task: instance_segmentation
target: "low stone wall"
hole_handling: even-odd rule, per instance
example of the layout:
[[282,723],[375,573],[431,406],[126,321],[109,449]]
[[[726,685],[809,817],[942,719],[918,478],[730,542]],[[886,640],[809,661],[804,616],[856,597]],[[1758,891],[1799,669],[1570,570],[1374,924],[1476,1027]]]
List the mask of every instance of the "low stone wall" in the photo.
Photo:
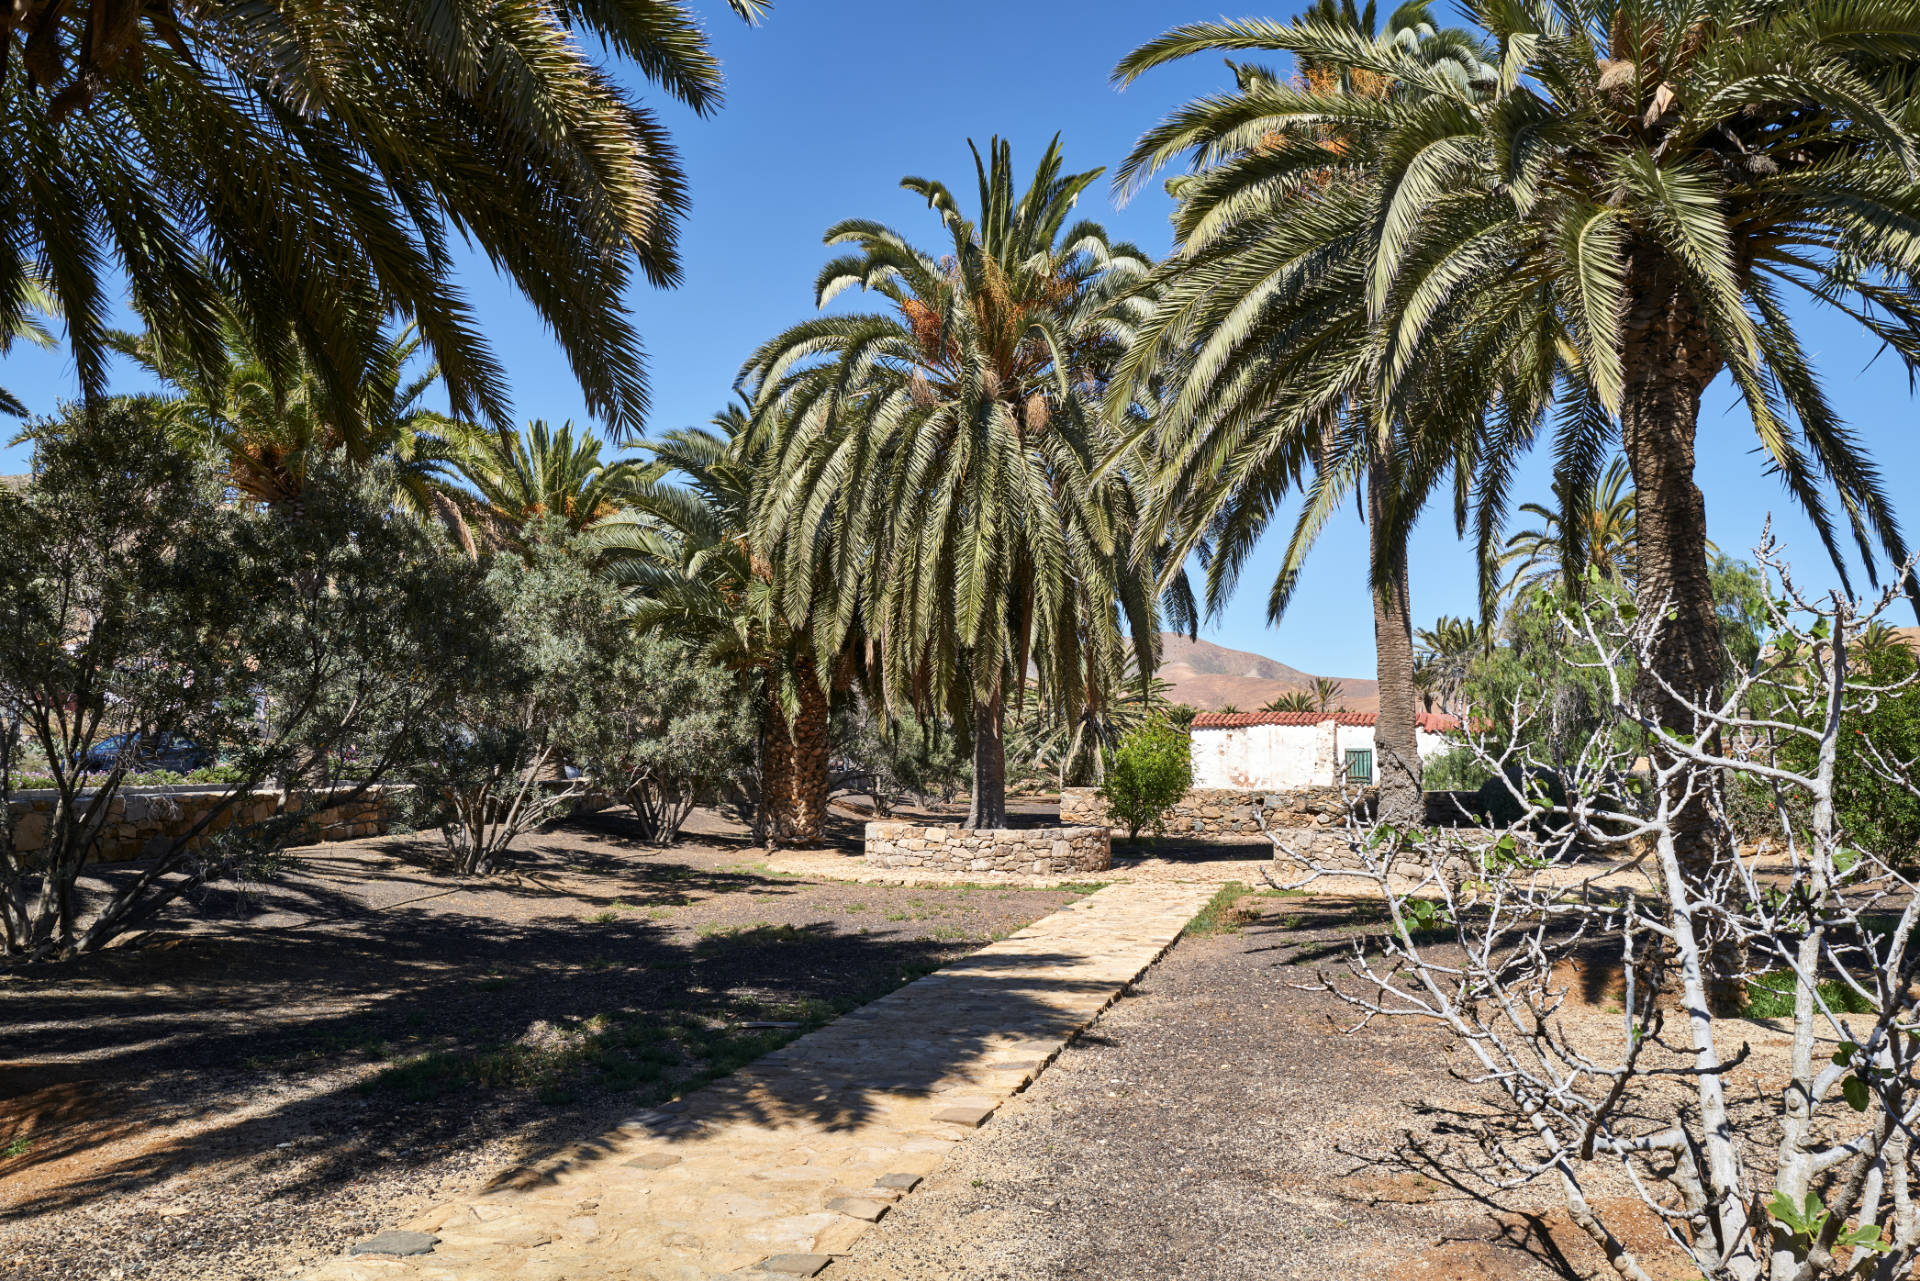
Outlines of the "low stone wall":
[[[122,862],[156,855],[197,824],[230,794],[223,786],[183,786],[128,789],[110,799],[100,842],[92,856],[95,862]],[[382,834],[391,819],[390,789],[377,789],[357,801],[318,808],[309,813],[300,840],[307,842],[340,841]],[[281,792],[262,790],[243,795],[208,825],[206,835],[267,820],[281,813],[300,814],[321,799],[297,792],[288,797],[283,811]],[[58,794],[52,791],[19,792],[9,803],[16,826],[16,853],[31,856],[45,845]]]
[[865,825],[865,860],[876,867],[911,868],[976,875],[1051,875],[1108,870],[1111,866],[1111,836],[1105,826],[1069,826],[1048,828],[976,830],[875,821]]
[[[1164,826],[1169,838],[1209,840],[1261,838],[1261,828],[1253,817],[1252,804],[1259,799],[1268,809],[1268,823],[1275,827],[1306,829],[1343,826],[1351,799],[1337,787],[1309,787],[1291,790],[1255,792],[1232,789],[1196,789],[1188,792],[1169,812]],[[1066,788],[1061,793],[1061,821],[1067,824],[1103,824],[1109,821],[1106,803],[1093,788]],[[1124,828],[1114,829],[1124,837]]]

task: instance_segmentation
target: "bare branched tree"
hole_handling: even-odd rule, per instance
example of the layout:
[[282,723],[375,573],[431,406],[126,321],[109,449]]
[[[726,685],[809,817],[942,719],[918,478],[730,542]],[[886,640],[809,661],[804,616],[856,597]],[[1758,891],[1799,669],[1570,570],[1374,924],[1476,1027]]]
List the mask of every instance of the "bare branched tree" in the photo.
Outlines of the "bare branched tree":
[[[1912,567],[1876,601],[1801,594],[1768,535],[1758,554],[1777,586],[1770,641],[1715,705],[1701,705],[1670,686],[1653,694],[1689,707],[1693,732],[1680,734],[1650,706],[1640,681],[1664,618],[1599,604],[1568,620],[1593,642],[1611,702],[1585,743],[1549,768],[1518,746],[1531,719],[1553,714],[1541,697],[1470,711],[1472,748],[1525,811],[1511,827],[1419,829],[1352,819],[1339,857],[1269,829],[1290,886],[1358,876],[1387,902],[1389,936],[1355,948],[1344,972],[1321,972],[1316,983],[1357,1010],[1356,1028],[1378,1017],[1408,1017],[1442,1024],[1468,1055],[1464,1076],[1498,1104],[1476,1141],[1441,1154],[1451,1174],[1491,1194],[1546,1180],[1557,1184],[1571,1215],[1625,1278],[1649,1278],[1592,1188],[1599,1182],[1629,1185],[1705,1277],[1718,1281],[1892,1280],[1912,1275],[1920,1231],[1915,1211],[1916,991],[1914,850],[1875,849],[1849,829],[1835,790],[1844,719],[1867,741],[1852,756],[1881,786],[1915,793],[1918,764],[1872,745],[1872,711],[1904,687],[1857,679],[1848,661],[1869,626],[1905,589]],[[1711,1000],[1712,956],[1733,947],[1747,992],[1771,994],[1791,1009],[1766,1037],[1745,1011]],[[1575,1017],[1568,975],[1594,958],[1618,962],[1620,1017]],[[1725,852],[1708,870],[1685,864],[1675,836],[1704,797]],[[1759,790],[1778,825],[1744,844],[1727,819],[1735,789]],[[1735,1097],[1729,1075],[1743,1064],[1785,1084],[1775,1096]]]

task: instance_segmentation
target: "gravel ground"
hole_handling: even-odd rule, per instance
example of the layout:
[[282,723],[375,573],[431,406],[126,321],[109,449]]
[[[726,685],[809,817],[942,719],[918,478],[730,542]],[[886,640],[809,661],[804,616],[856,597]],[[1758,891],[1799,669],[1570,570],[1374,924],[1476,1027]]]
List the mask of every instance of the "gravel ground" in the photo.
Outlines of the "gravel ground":
[[[1451,1061],[1440,1035],[1406,1020],[1379,1020],[1350,1037],[1340,1032],[1352,1013],[1329,995],[1294,990],[1369,926],[1378,906],[1329,899],[1265,898],[1260,920],[1238,932],[1185,938],[1045,1073],[828,1271],[834,1281],[1038,1281],[1044,1279],[1247,1281],[1251,1278],[1389,1277],[1397,1281],[1457,1281],[1610,1275],[1600,1254],[1554,1205],[1550,1187],[1495,1207],[1441,1181],[1418,1154],[1463,1137],[1478,1110],[1471,1090],[1447,1075]],[[1654,1250],[1651,1216],[1630,1218],[1629,1246]],[[1689,1275],[1666,1257],[1652,1264],[1656,1278]],[[1604,1206],[1621,1213],[1620,1189],[1600,1189]]]
[[835,884],[776,874],[736,827],[701,814],[687,843],[664,853],[639,844],[625,820],[610,812],[534,836],[514,872],[480,883],[440,875],[428,844],[395,838],[309,850],[305,868],[258,895],[214,894],[145,947],[0,976],[0,1280],[243,1281],[284,1276],[353,1239],[754,1058],[818,1024],[1058,908],[1081,890]]

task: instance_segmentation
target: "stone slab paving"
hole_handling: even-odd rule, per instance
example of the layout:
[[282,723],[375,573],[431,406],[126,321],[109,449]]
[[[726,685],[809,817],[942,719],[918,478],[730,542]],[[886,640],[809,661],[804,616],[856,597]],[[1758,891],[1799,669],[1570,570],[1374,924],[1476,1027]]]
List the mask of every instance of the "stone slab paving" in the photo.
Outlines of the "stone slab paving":
[[724,1080],[533,1166],[506,1172],[482,1191],[398,1226],[434,1241],[424,1254],[341,1256],[306,1273],[308,1281],[707,1281],[816,1275],[940,1163],[948,1151],[1028,1083],[1174,941],[1218,885],[1217,881],[1114,884],[789,1044]]

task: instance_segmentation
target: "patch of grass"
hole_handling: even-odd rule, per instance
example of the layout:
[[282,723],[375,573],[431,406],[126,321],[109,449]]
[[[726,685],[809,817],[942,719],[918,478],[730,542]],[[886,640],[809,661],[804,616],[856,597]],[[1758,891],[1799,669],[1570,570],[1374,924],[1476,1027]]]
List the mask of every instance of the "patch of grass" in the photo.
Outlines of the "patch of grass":
[[0,1148],[0,1158],[7,1158],[18,1157],[26,1154],[32,1149],[32,1140],[23,1135],[12,1139],[4,1148]]
[[475,983],[479,990],[487,992],[498,992],[506,990],[516,981],[512,978],[504,974],[490,973]]
[[606,924],[611,923],[619,919],[618,914],[611,910],[604,910],[586,918],[591,924]]
[[[1794,1013],[1795,976],[1789,969],[1769,973],[1748,982],[1748,1000],[1741,1012],[1746,1018],[1791,1018]],[[1829,1009],[1836,1013],[1871,1013],[1872,1005],[1839,980],[1827,980],[1817,984],[1818,993]]]
[[1111,883],[1091,881],[1087,882],[1066,882],[1055,888],[1063,891],[1081,895],[1091,894],[1107,887]]
[[864,903],[850,903],[845,905],[843,910],[850,913],[864,912],[868,910],[868,905]]
[[1246,924],[1245,917],[1234,909],[1233,903],[1250,892],[1246,885],[1237,881],[1224,884],[1186,926],[1183,932],[1188,937],[1208,937],[1237,932]]
[[807,929],[790,924],[777,924],[767,921],[757,921],[749,924],[737,924],[709,923],[696,929],[696,934],[701,940],[731,939],[750,944],[793,943],[809,941],[813,936]]

